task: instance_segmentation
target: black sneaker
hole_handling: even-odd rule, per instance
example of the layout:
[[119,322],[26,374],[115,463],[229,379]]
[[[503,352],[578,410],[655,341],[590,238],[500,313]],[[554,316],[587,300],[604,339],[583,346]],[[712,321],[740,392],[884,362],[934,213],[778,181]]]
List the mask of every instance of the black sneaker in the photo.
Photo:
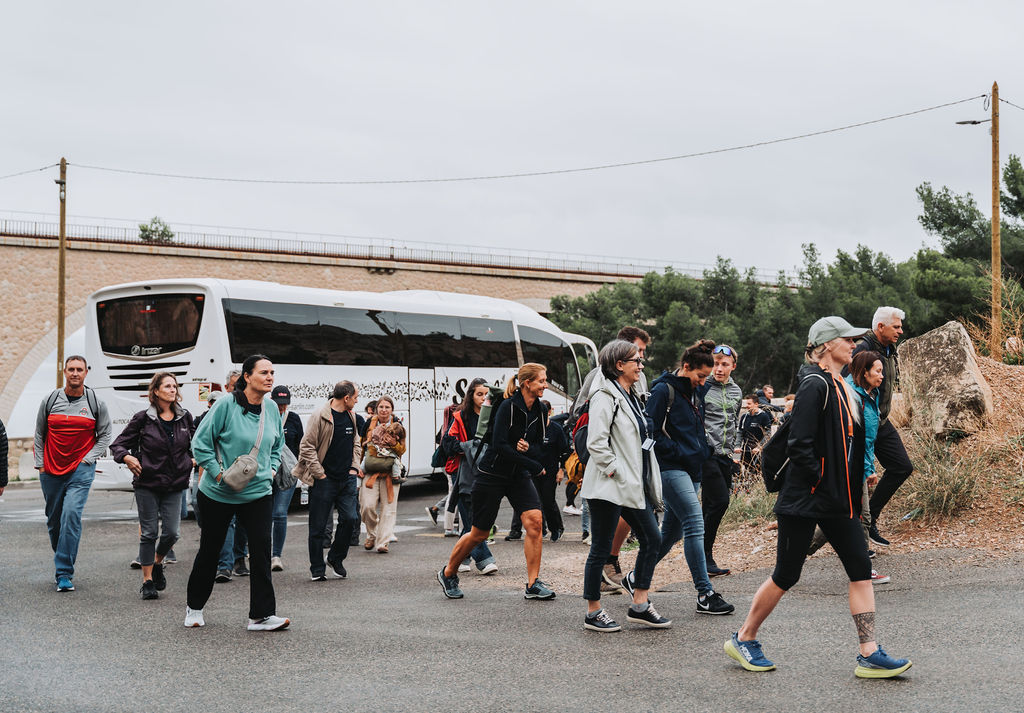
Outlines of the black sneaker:
[[724,576],[730,574],[731,570],[728,568],[720,568],[713,559],[708,559],[706,562],[706,570],[709,577]]
[[876,554],[875,550],[869,549],[868,552],[868,556],[873,559],[874,558]]
[[232,581],[232,571],[229,569],[219,569],[214,580],[218,583],[226,583]]
[[244,557],[236,560],[234,564],[233,574],[240,577],[249,576],[250,572],[246,565],[245,559]]
[[639,611],[632,606],[629,607],[627,614],[627,621],[644,625],[653,628],[669,628],[673,622],[658,613],[649,601],[646,611]]
[[347,572],[341,562],[336,563],[329,560],[328,559],[327,564],[328,569],[338,578],[343,579],[347,579]]
[[588,613],[585,617],[584,626],[585,629],[605,633],[617,632],[621,630],[621,626],[611,618],[603,608],[592,613]]
[[869,539],[871,543],[877,546],[884,547],[890,546],[890,542],[880,534],[877,528],[877,524],[873,522],[870,526],[868,532]]
[[630,571],[627,575],[622,578],[621,582],[621,586],[626,589],[631,597],[635,594],[635,586],[634,584],[635,580],[634,571]]
[[154,600],[160,598],[156,587],[154,584],[153,580],[145,580],[140,589],[141,598],[144,600]]
[[526,587],[524,595],[524,599],[548,600],[555,599],[556,593],[544,582],[537,577],[532,585]]
[[327,581],[326,573],[318,573],[320,574],[311,573],[311,581],[320,582]]
[[559,529],[552,532],[550,538],[550,542],[557,542],[561,538],[564,533],[564,529]]
[[725,615],[733,613],[735,609],[734,605],[730,604],[717,592],[712,591],[704,595],[699,595],[697,605],[697,613],[716,615]]
[[516,541],[522,539],[522,530],[512,530],[504,538],[505,541]]
[[450,599],[456,599],[463,598],[464,594],[459,586],[459,579],[457,574],[449,577],[444,574],[443,566],[437,573],[436,578],[442,587],[446,597]]
[[440,516],[440,510],[435,506],[428,506],[425,508],[428,515],[432,521],[435,526],[437,525],[439,514]]
[[166,589],[167,583],[164,571],[163,564],[155,563],[152,570],[152,580],[157,591],[163,591]]

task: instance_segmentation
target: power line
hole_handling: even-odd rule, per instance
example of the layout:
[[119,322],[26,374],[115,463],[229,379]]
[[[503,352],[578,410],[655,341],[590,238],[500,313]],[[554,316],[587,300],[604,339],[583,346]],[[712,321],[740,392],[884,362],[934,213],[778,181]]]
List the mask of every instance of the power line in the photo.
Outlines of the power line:
[[36,169],[32,169],[2,176],[0,176],[0,180],[4,180],[10,178],[29,174],[42,171],[59,166],[59,164],[51,164]]
[[1024,111],[1024,107],[1018,105],[1014,103],[1000,97],[1000,101],[1016,108],[1020,110]]
[[124,174],[187,180],[251,184],[296,185],[378,185],[444,183],[511,179],[588,172],[681,160],[744,150],[804,139],[853,129],[911,116],[976,100],[988,96],[983,94],[907,112],[823,130],[770,140],[685,154],[649,159],[564,169],[461,177],[381,180],[298,180],[256,179],[178,174],[117,168],[80,164],[69,164],[78,168]]

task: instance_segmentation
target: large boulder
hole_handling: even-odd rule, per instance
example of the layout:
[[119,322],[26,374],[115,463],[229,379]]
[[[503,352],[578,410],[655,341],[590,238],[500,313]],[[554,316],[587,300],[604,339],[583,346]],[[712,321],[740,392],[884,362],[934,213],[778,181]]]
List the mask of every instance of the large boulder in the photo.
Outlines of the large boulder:
[[904,405],[910,413],[910,422],[913,427],[943,437],[974,433],[982,429],[990,419],[993,408],[992,392],[978,366],[973,344],[963,325],[955,321],[950,322],[916,338],[909,339],[898,348],[900,367],[901,389],[904,395]]

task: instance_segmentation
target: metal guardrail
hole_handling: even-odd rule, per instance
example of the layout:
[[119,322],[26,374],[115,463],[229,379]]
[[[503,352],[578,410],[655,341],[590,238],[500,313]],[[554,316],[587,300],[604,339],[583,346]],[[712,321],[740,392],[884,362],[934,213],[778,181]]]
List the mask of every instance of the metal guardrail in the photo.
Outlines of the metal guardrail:
[[[482,247],[462,247],[453,250],[451,245],[377,240],[326,239],[326,235],[314,240],[182,231],[175,233],[171,246],[246,252],[313,256],[490,268],[522,269],[601,276],[634,278],[670,268],[677,273],[701,279],[705,271],[713,269],[712,265],[696,263],[662,262],[601,256],[582,258],[566,253],[542,252],[514,249],[498,250]],[[140,240],[138,226],[119,226],[68,224],[66,229],[69,240],[128,245],[162,245]],[[11,219],[0,219],[0,235],[49,239],[56,239],[59,230],[57,222]],[[761,284],[774,285],[778,283],[780,273],[755,268],[755,279]],[[796,274],[782,272],[787,285],[799,284]]]

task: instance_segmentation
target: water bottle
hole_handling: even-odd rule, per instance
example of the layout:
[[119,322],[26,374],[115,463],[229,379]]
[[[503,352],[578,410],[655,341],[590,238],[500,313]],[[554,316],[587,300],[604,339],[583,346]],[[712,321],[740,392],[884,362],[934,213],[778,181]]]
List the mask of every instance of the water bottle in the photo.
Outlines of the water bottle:
[[303,485],[300,489],[300,505],[307,506],[309,502],[309,495],[307,486]]

